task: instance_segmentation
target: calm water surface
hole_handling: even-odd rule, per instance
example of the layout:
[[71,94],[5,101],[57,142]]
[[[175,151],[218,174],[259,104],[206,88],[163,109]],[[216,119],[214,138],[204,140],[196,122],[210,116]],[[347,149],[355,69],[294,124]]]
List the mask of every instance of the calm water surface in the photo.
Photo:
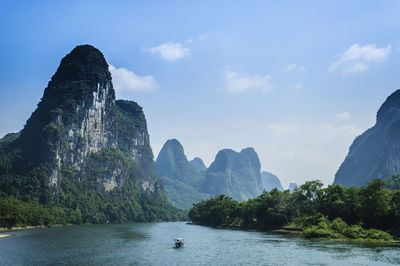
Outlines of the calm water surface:
[[[95,225],[69,226],[45,229],[12,232],[13,236],[0,239],[0,265],[56,265],[63,264],[86,265],[103,265],[107,264],[120,265],[381,265],[400,264],[400,249],[399,245],[373,244],[366,244],[330,241],[311,241],[288,236],[259,232],[254,232],[218,229],[181,223],[154,223],[152,224]],[[185,237],[185,248],[179,249],[172,248],[174,237]]]

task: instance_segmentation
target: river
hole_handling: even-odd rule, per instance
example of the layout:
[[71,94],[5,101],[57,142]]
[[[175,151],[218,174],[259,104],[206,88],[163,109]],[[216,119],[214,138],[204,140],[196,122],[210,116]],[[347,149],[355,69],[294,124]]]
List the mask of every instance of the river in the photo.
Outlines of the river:
[[[49,265],[62,264],[85,265],[104,265],[108,264],[121,265],[377,265],[400,264],[400,246],[388,244],[358,243],[341,241],[307,240],[291,236],[268,233],[219,229],[177,222],[173,223],[96,225],[65,226],[52,228],[11,232],[12,236],[0,239],[0,265]],[[177,237],[183,237],[185,241],[185,247],[180,249],[173,249],[173,240]]]

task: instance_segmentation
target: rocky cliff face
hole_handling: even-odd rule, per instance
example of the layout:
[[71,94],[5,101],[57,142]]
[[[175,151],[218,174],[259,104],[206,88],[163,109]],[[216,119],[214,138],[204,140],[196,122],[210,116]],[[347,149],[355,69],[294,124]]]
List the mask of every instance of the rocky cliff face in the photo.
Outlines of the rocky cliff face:
[[214,161],[210,166],[205,173],[206,177],[202,187],[202,191],[213,195],[224,194],[232,197],[240,201],[244,201],[250,198],[254,198],[261,194],[263,190],[260,171],[261,167],[259,159],[257,154],[253,148],[246,148],[239,153],[229,149],[220,150],[217,155]]
[[387,98],[378,111],[376,124],[361,135],[356,138],[351,146],[348,154],[335,176],[334,184],[341,184],[347,186],[353,185],[358,186],[364,185],[375,178],[384,178],[395,174],[400,171],[400,90],[397,90]]
[[264,171],[262,172],[261,173],[261,177],[263,185],[263,189],[267,191],[269,191],[275,188],[276,188],[281,191],[284,191],[283,187],[278,177],[275,175],[269,172]]
[[204,180],[204,173],[200,171],[189,162],[184,152],[183,147],[179,141],[175,139],[167,141],[164,145],[159,154],[156,161],[156,169],[158,175],[164,184],[167,196],[174,205],[182,209],[189,209],[192,205],[192,204],[200,201],[206,199],[209,195],[205,193],[201,193],[199,190],[201,185]]
[[[49,187],[51,194],[51,198],[57,198],[60,190],[62,179],[82,181],[89,181],[99,191],[110,191],[121,186],[129,180],[134,183],[143,191],[154,193],[160,186],[156,175],[146,122],[142,109],[137,103],[128,101],[116,100],[108,65],[101,52],[90,45],[78,46],[62,59],[60,65],[45,90],[43,97],[18,138],[2,150],[4,155],[13,158],[11,164],[0,167],[0,175],[21,174],[25,176],[31,176],[37,169],[41,169],[40,180],[42,193]],[[20,155],[12,157],[13,152]]]

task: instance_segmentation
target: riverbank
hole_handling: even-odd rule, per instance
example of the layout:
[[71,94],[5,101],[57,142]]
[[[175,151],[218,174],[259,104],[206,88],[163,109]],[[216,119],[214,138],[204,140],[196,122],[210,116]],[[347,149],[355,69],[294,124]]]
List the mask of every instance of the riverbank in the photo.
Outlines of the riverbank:
[[266,230],[262,230],[254,228],[242,227],[223,226],[219,225],[220,226],[214,226],[206,225],[198,223],[191,222],[187,222],[188,225],[194,225],[209,226],[218,229],[241,230],[239,231],[250,231],[269,232],[283,234],[301,234],[303,231],[303,229],[299,228],[283,227]]
[[73,224],[64,224],[66,225],[60,224],[56,224],[54,225],[48,225],[32,226],[28,226],[22,227],[22,226],[7,228],[1,228],[0,226],[0,232],[10,232],[14,231],[29,230],[38,229],[49,228],[62,226],[71,225]]

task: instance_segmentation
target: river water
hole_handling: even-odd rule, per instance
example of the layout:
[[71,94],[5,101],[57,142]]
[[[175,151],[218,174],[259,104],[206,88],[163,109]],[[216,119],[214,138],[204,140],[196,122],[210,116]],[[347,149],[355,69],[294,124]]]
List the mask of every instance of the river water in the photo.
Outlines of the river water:
[[[12,236],[0,239],[0,265],[53,265],[62,264],[85,265],[237,265],[381,265],[400,264],[400,246],[396,245],[314,240],[306,240],[291,236],[259,232],[218,229],[179,222],[180,223],[166,223],[68,226],[52,228],[11,232]],[[173,249],[173,240],[177,237],[183,237],[185,241],[185,247],[180,249]]]

